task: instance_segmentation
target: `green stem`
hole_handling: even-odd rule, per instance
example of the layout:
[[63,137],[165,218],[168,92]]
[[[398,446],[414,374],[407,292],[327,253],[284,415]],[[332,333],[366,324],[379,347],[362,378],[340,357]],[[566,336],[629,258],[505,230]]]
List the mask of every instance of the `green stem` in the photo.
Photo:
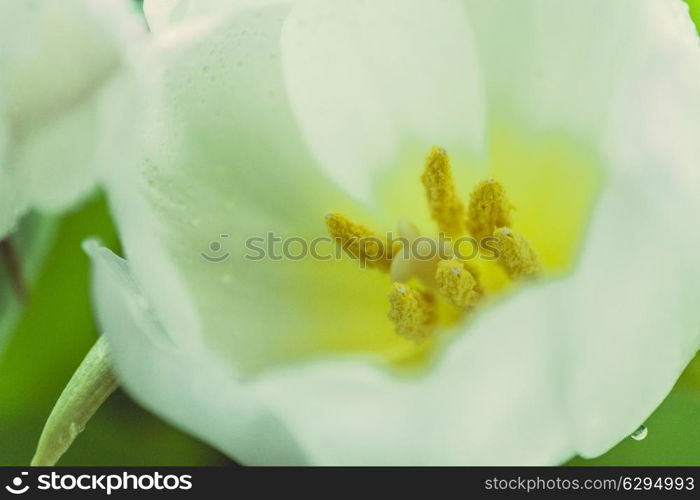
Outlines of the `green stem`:
[[117,380],[112,370],[105,338],[101,336],[88,353],[58,399],[45,425],[39,440],[35,454],[31,462],[32,466],[53,466],[68,449],[90,419],[106,399],[118,386]]
[[18,299],[21,304],[26,304],[28,295],[23,272],[21,261],[11,236],[8,236],[0,241],[0,255],[5,264],[12,286]]

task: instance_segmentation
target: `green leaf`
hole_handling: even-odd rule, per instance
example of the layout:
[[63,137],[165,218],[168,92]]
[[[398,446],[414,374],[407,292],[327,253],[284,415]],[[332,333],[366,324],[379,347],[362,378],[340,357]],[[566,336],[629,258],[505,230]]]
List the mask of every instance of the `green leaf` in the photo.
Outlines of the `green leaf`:
[[700,34],[700,0],[685,0],[688,5],[689,5],[690,9],[690,15],[695,24],[699,34]]

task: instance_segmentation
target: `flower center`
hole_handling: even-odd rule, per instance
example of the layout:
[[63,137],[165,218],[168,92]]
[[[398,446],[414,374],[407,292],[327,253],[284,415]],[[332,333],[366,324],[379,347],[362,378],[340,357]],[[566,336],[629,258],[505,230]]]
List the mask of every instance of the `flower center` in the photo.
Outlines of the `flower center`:
[[[493,272],[494,263],[513,283],[536,278],[542,269],[537,252],[524,236],[512,228],[511,213],[513,209],[502,183],[494,179],[484,180],[475,185],[465,205],[456,187],[448,154],[444,149],[435,146],[427,156],[421,181],[424,187],[428,210],[439,231],[438,239],[423,236],[415,225],[403,219],[398,225],[398,239],[389,233],[381,235],[339,213],[326,214],[326,223],[329,233],[351,258],[358,260],[362,267],[375,269],[388,274],[388,318],[397,334],[420,344],[436,334],[439,325],[449,325],[469,314],[491,293],[497,291],[496,287],[483,285],[482,275]],[[465,246],[472,250],[464,252]]]

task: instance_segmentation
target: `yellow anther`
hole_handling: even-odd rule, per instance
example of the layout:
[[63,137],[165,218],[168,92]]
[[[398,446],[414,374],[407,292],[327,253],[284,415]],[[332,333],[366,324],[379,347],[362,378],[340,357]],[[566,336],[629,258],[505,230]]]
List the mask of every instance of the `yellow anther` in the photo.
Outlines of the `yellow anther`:
[[438,265],[436,273],[436,280],[438,284],[440,293],[456,306],[463,309],[470,308],[475,305],[482,295],[482,290],[477,278],[476,273],[468,268],[465,264],[457,259],[442,260]]
[[433,330],[435,321],[435,306],[433,297],[428,293],[401,283],[394,283],[389,294],[389,300],[390,308],[388,317],[394,324],[396,333],[410,340],[419,342],[427,338]]
[[353,257],[359,260],[362,266],[379,268],[385,271],[390,270],[393,249],[386,244],[386,240],[374,233],[365,226],[353,222],[344,215],[337,213],[328,213],[325,218],[326,225],[331,236],[339,241],[343,249]]
[[496,229],[493,233],[495,240],[494,245],[499,251],[498,261],[511,279],[516,280],[531,278],[539,274],[541,270],[539,259],[536,253],[524,237],[506,227],[501,227]]
[[508,200],[504,187],[500,182],[490,179],[479,183],[474,189],[470,196],[468,211],[467,227],[471,235],[479,241],[486,237],[491,235],[496,228],[511,226],[510,213],[512,206]]
[[425,162],[425,170],[421,178],[425,189],[431,215],[441,231],[450,236],[461,236],[465,231],[465,209],[456,191],[449,158],[445,150],[439,147],[433,147]]

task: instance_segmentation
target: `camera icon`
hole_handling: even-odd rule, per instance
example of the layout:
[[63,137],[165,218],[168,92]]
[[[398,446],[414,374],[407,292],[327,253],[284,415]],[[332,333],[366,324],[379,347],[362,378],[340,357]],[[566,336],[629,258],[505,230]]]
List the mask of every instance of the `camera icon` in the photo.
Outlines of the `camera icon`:
[[221,254],[217,255],[222,249],[221,239],[229,238],[230,234],[219,234],[219,240],[210,241],[208,251],[215,255],[211,255],[205,251],[199,254],[207,261],[217,263],[222,262],[230,256],[230,252],[225,252]]
[[9,492],[16,495],[20,495],[26,493],[29,489],[29,484],[22,487],[23,483],[23,476],[28,476],[28,472],[21,472],[21,475],[16,477],[12,479],[12,485],[6,485],[5,489]]

